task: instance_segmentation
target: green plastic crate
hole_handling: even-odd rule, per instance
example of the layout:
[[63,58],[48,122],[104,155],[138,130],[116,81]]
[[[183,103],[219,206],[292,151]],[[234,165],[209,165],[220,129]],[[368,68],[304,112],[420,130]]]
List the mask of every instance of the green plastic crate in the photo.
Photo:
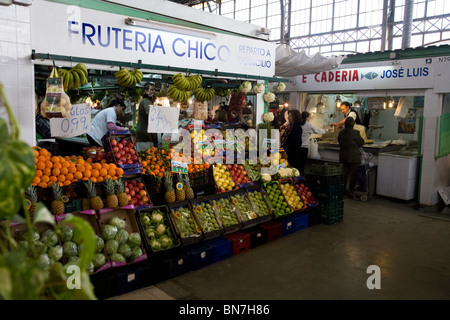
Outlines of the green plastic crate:
[[324,164],[312,164],[311,170],[311,174],[318,175],[328,176],[341,175],[343,174],[343,166],[342,164],[338,164],[325,162]]

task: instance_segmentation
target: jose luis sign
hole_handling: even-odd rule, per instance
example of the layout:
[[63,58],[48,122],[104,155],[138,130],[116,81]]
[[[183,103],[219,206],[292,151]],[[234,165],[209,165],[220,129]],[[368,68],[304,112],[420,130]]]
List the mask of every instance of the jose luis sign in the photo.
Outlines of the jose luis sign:
[[366,90],[389,89],[418,89],[433,88],[439,79],[442,68],[448,69],[450,65],[450,60],[448,61],[443,57],[432,57],[434,58],[410,59],[398,61],[388,61],[389,65],[377,65],[361,67],[346,68],[342,68],[321,72],[315,74],[305,75],[295,77],[287,88],[291,90],[306,91],[341,90]]

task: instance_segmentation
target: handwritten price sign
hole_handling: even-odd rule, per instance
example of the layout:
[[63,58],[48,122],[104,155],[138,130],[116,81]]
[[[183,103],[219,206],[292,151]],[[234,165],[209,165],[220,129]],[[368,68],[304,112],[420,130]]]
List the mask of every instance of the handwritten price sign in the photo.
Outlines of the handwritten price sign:
[[90,105],[86,104],[74,104],[71,108],[68,116],[64,118],[50,118],[50,129],[52,137],[73,137],[81,135],[90,131],[91,117],[91,109]]
[[178,122],[180,110],[175,107],[167,107],[155,105],[154,106],[150,106],[149,111],[148,125],[147,132],[166,133],[174,133],[178,131]]

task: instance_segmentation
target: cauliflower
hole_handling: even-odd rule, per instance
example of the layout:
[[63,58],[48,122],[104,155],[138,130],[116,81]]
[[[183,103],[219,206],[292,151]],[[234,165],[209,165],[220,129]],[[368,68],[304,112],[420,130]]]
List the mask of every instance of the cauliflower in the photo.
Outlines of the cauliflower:
[[163,221],[163,217],[161,213],[157,212],[153,212],[155,213],[152,213],[151,217],[151,221],[155,223],[159,223]]
[[156,233],[159,235],[161,235],[165,233],[166,229],[166,228],[163,224],[159,224],[156,229]]
[[240,92],[245,93],[243,94],[247,94],[252,88],[251,82],[249,81],[244,81],[239,87]]
[[256,84],[253,88],[253,92],[256,94],[263,93],[265,91],[265,87],[264,83],[258,83],[260,84]]
[[168,248],[172,246],[173,246],[172,238],[171,240],[167,235],[163,235],[160,239],[161,247],[164,248]]
[[278,82],[273,88],[274,91],[277,92],[281,92],[285,91],[286,87],[286,85],[284,83],[280,82]]
[[263,97],[264,101],[268,103],[270,103],[274,101],[275,101],[276,96],[275,95],[275,94],[271,92],[268,92],[263,95]]
[[154,250],[160,250],[161,248],[161,244],[158,240],[154,239],[150,241],[150,245],[153,251]]
[[265,182],[270,182],[271,180],[271,175],[270,175],[266,173],[265,173],[261,175],[261,179]]
[[266,122],[272,122],[274,119],[274,114],[272,112],[268,112],[264,114],[263,115],[263,121]]

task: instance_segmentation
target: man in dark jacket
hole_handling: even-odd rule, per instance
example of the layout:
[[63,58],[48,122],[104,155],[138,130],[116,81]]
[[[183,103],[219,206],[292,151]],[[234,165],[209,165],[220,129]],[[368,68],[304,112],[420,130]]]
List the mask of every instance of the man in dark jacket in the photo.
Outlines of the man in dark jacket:
[[303,131],[300,123],[301,119],[301,115],[299,110],[293,109],[289,109],[288,112],[288,125],[282,134],[280,141],[280,145],[284,150],[288,157],[288,162],[290,166],[295,168],[300,171],[300,161],[301,163],[300,155],[300,151],[302,143],[302,135]]
[[339,161],[343,166],[343,170],[344,188],[346,188],[348,181],[348,190],[347,194],[350,196],[354,196],[355,176],[356,172],[358,168],[361,163],[361,157],[360,148],[365,143],[359,132],[353,128],[355,124],[355,120],[351,117],[347,117],[345,121],[345,128],[339,132],[338,139],[339,144],[340,148],[339,155]]

